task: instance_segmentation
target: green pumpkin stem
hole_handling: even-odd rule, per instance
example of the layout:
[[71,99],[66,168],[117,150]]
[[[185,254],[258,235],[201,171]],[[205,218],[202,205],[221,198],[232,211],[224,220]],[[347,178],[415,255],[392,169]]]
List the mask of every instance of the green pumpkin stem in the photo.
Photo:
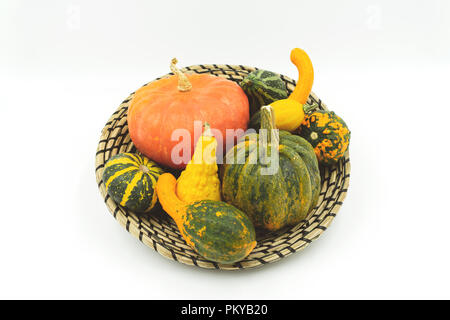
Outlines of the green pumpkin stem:
[[[275,146],[278,147],[279,141],[279,132],[276,127],[275,120],[275,115],[272,106],[263,106],[261,109],[261,129],[265,129],[267,134],[266,139],[261,139],[261,146],[264,151],[263,155],[270,156],[271,152],[271,146]],[[260,131],[260,134],[264,131]]]
[[312,105],[305,104],[303,105],[304,113],[307,114],[311,113],[317,110],[318,108],[319,110],[319,105],[317,103],[313,103]]
[[210,134],[210,126],[208,122],[204,122],[203,129],[203,136],[209,129],[208,137]]

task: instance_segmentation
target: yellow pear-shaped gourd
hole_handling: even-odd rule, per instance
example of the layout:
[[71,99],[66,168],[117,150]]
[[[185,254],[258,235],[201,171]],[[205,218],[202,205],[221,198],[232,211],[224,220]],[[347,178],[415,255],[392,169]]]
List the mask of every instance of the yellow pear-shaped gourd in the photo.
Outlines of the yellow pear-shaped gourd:
[[299,127],[304,118],[304,110],[303,108],[309,96],[313,84],[314,74],[312,63],[306,52],[299,48],[295,48],[291,52],[290,58],[293,64],[297,67],[299,75],[296,87],[290,96],[286,99],[279,100],[272,103],[271,106],[273,109],[275,117],[276,127],[282,130],[293,131]]
[[216,154],[217,142],[211,131],[210,126],[206,123],[204,127],[204,132],[197,142],[193,156],[180,176],[177,181],[176,188],[176,193],[179,199],[187,203],[191,203],[195,201],[204,200],[212,200],[219,201],[221,200],[220,189],[220,183],[218,175],[218,168],[216,160]]

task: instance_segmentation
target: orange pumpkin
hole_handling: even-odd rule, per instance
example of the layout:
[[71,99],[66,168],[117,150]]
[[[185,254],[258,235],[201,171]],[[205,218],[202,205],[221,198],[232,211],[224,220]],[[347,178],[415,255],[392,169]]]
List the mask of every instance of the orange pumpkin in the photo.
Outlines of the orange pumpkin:
[[[237,138],[232,141],[226,141],[226,129],[241,129],[246,131],[249,119],[249,105],[247,97],[238,84],[227,79],[207,74],[184,74],[175,67],[176,59],[173,59],[171,68],[175,75],[155,81],[137,90],[131,102],[128,112],[128,124],[130,136],[137,149],[151,159],[163,165],[178,169],[183,169],[191,158],[196,142],[202,133],[202,123],[207,122],[214,129],[220,130],[222,136],[215,134],[218,145],[217,153],[219,157],[236,142]],[[175,133],[175,129],[185,129],[190,135],[190,140]],[[200,121],[200,130],[194,130],[194,121]],[[172,156],[172,149],[178,157]]]

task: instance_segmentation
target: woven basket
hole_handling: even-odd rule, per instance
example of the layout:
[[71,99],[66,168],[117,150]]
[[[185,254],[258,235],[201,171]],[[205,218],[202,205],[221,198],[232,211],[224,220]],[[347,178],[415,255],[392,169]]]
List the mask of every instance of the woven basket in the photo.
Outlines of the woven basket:
[[[186,243],[180,234],[173,220],[160,209],[148,214],[138,215],[118,205],[107,195],[102,176],[105,163],[115,154],[123,152],[137,152],[128,134],[127,119],[127,110],[134,93],[132,93],[119,107],[113,114],[103,129],[96,153],[96,177],[99,189],[109,210],[117,221],[129,232],[143,243],[152,248],[165,257],[186,264],[211,269],[235,270],[253,268],[277,261],[303,249],[325,231],[338,212],[346,195],[349,183],[350,171],[350,163],[348,149],[343,158],[334,166],[327,168],[321,168],[322,182],[320,197],[317,205],[310,213],[307,219],[286,231],[269,234],[257,239],[257,246],[246,259],[232,265],[223,265],[205,259],[192,250]],[[257,69],[240,65],[214,65],[196,65],[182,69],[183,72],[198,73],[207,73],[226,78],[236,82],[240,81],[249,73]],[[307,104],[317,103],[321,109],[327,110],[326,106],[312,92]],[[285,76],[281,75],[287,86],[289,93],[295,88],[295,81]],[[168,77],[171,73],[163,77]]]

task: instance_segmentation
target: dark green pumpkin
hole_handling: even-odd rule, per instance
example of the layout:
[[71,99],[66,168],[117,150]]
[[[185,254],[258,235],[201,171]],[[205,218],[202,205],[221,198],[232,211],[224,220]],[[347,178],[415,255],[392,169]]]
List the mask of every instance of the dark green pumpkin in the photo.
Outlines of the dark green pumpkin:
[[[294,225],[306,218],[310,210],[315,207],[320,193],[320,176],[317,159],[311,145],[304,139],[285,131],[279,131],[278,138],[276,135],[267,139],[262,139],[263,143],[259,146],[258,140],[263,131],[255,133],[244,136],[237,145],[227,153],[222,174],[222,192],[224,200],[245,212],[257,227],[269,230],[278,230],[284,227]],[[261,112],[261,129],[271,130],[274,126],[272,107],[262,107]],[[273,175],[263,171],[275,165],[276,160],[279,165],[278,170]],[[275,155],[278,149],[278,159],[274,156],[270,162],[270,155]],[[260,150],[263,156],[259,156]]]
[[250,114],[254,114],[263,106],[268,105],[275,101],[288,98],[288,92],[285,83],[278,74],[270,71],[262,70],[257,70],[248,74],[239,84],[246,94],[249,100],[250,110]]
[[183,219],[183,232],[185,237],[198,253],[209,260],[225,264],[230,264],[241,260],[246,257],[256,244],[255,237],[255,230],[253,225],[249,218],[241,211],[231,205],[221,201],[203,200],[194,203],[187,206],[185,216]]
[[103,173],[103,180],[107,192],[115,202],[128,209],[135,212],[141,213],[150,211],[156,203],[157,199],[155,188],[158,177],[163,173],[163,170],[152,161],[145,157],[137,154],[129,153],[121,153],[112,157],[106,164]]

